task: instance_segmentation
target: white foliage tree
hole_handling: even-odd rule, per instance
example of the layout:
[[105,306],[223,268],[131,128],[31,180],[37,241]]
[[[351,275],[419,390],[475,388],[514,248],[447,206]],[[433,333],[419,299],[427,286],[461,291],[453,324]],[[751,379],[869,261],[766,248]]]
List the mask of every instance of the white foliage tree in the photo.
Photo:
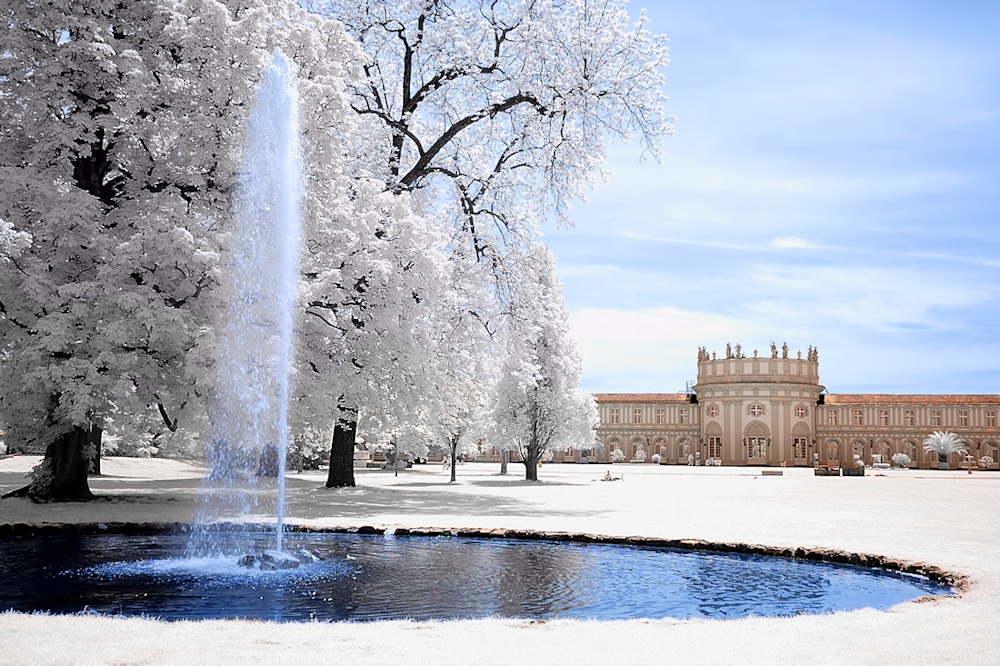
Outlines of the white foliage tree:
[[487,436],[490,392],[496,380],[496,349],[489,325],[490,318],[483,315],[490,310],[488,291],[464,245],[456,245],[451,260],[450,289],[443,295],[437,320],[437,329],[435,376],[438,383],[434,405],[434,418],[437,431],[446,444],[451,465],[450,470],[452,483],[456,480],[456,464],[459,453],[477,451],[479,443]]
[[[571,200],[591,187],[608,142],[638,136],[651,154],[658,154],[660,140],[670,132],[670,120],[663,116],[660,67],[666,63],[666,40],[645,30],[645,16],[631,23],[624,0],[549,2],[529,0],[383,0],[361,3],[338,0],[308,0],[304,5],[340,20],[363,47],[365,57],[356,61],[364,74],[349,87],[349,103],[367,128],[347,138],[348,153],[365,157],[355,170],[382,181],[387,192],[416,194],[413,201],[425,215],[447,223],[452,244],[464,244],[476,259],[483,276],[492,280],[493,304],[477,314],[494,333],[507,325],[493,315],[507,316],[508,301],[519,288],[518,258],[536,238],[538,221],[554,215],[563,220]],[[352,433],[345,433],[342,446],[333,446],[339,465],[347,464]],[[354,485],[348,469],[335,483],[332,463],[330,485]],[[355,311],[373,307],[362,303],[372,296],[354,293]],[[343,407],[348,414],[361,403],[346,402]]]
[[[408,196],[389,193],[378,180],[352,178],[341,199],[327,198],[330,207],[320,212],[314,202],[313,229],[303,267],[307,277],[302,293],[306,313],[300,331],[297,413],[334,428],[328,487],[353,486],[353,453],[358,419],[363,419],[367,438],[388,444],[402,435],[417,432],[426,424],[433,384],[431,357],[433,345],[432,307],[445,283],[444,264],[436,227],[412,212]],[[347,176],[336,179],[322,178],[319,183],[343,183]],[[413,436],[406,441],[419,444],[422,438]]]
[[9,440],[47,449],[30,494],[43,499],[88,499],[85,464],[106,420],[113,412],[153,410],[169,433],[178,430],[178,409],[199,412],[200,397],[210,390],[211,328],[219,304],[214,295],[243,122],[263,60],[284,40],[299,48],[312,44],[317,53],[332,39],[322,20],[289,3],[241,2],[230,7],[218,0],[84,0],[70,4],[27,1],[4,9],[3,53],[0,62],[0,215],[5,239],[12,234],[22,253],[4,264],[0,279],[0,330],[5,350],[0,408]]
[[525,465],[525,479],[537,482],[537,464],[544,452],[572,448],[591,448],[595,438],[593,430],[598,422],[596,404],[592,396],[580,390],[581,361],[569,336],[567,312],[563,303],[560,284],[556,278],[553,257],[543,245],[537,244],[531,247],[521,263],[522,278],[519,291],[514,295],[503,366],[493,401],[494,445],[500,448],[514,448]]

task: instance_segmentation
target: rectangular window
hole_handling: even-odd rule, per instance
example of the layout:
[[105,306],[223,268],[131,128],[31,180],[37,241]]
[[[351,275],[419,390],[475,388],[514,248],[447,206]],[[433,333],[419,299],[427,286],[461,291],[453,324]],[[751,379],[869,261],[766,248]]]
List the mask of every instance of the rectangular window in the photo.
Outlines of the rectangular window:
[[767,438],[762,436],[758,437],[747,437],[747,457],[751,459],[760,459],[766,457],[767,445]]
[[992,410],[988,410],[986,413],[986,425],[989,427],[996,427],[996,412]]
[[959,410],[958,419],[959,423],[957,424],[960,426],[969,426],[969,414],[968,410]]
[[679,423],[684,424],[688,422],[688,409],[681,409],[679,413]]
[[722,442],[722,436],[708,436],[708,456],[711,458],[721,458]]
[[889,426],[889,414],[887,410],[879,410],[879,426]]
[[837,426],[838,424],[837,412],[833,410],[829,410],[827,415],[827,419],[828,425],[833,426]]
[[610,413],[610,424],[620,424],[620,408],[611,408]]
[[905,426],[915,426],[915,412],[912,410],[905,410]]
[[931,414],[931,420],[933,426],[942,426],[942,418],[940,410],[933,410]]
[[633,424],[640,424],[642,421],[642,408],[633,408]]
[[797,437],[793,439],[793,444],[794,458],[799,459],[805,459],[807,452],[807,438]]
[[665,424],[665,409],[661,408],[656,408],[656,424]]
[[859,409],[855,409],[852,413],[852,417],[853,425],[858,426],[863,425],[863,412]]

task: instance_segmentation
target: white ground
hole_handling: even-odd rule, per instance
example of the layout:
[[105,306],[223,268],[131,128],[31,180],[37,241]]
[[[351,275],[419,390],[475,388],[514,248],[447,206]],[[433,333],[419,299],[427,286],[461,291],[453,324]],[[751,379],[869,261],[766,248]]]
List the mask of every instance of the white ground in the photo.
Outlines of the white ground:
[[[575,664],[744,663],[1000,664],[1000,522],[997,518],[1000,474],[987,472],[890,471],[862,478],[814,478],[810,470],[786,469],[783,477],[761,477],[754,468],[700,468],[621,465],[610,467],[624,482],[599,482],[608,466],[546,465],[540,470],[541,484],[526,484],[521,465],[511,465],[511,476],[499,478],[496,465],[460,464],[458,484],[448,484],[446,473],[436,464],[399,473],[358,470],[358,489],[325,490],[321,473],[289,474],[290,512],[295,521],[323,525],[370,525],[420,527],[500,527],[827,547],[932,563],[971,576],[973,586],[963,597],[927,603],[904,603],[886,612],[862,611],[780,619],[531,622],[499,619],[478,621],[279,624],[247,621],[161,622],[152,620],[0,614],[0,664],[232,664],[236,663],[435,664],[571,663]],[[187,521],[202,469],[173,461],[111,458],[103,463],[107,477],[91,481],[95,493],[116,498],[88,504],[36,505],[21,499],[0,500],[0,522]],[[0,460],[0,493],[15,489],[37,459],[17,457]]]

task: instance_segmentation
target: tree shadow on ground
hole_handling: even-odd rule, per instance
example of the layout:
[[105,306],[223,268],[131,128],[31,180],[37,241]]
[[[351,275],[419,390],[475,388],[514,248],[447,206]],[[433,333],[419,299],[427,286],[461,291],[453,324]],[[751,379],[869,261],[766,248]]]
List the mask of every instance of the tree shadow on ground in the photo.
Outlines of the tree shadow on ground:
[[496,479],[494,480],[472,480],[465,482],[471,485],[482,487],[536,487],[569,486],[579,486],[585,484],[544,480],[534,481],[528,481],[523,479],[515,480],[506,480]]
[[289,495],[289,516],[301,518],[361,518],[386,514],[466,515],[471,516],[583,516],[589,513],[581,511],[555,511],[538,503],[513,500],[508,498],[454,491],[427,489],[435,484],[419,484],[423,489],[404,488],[397,485],[389,488],[359,486],[354,488],[329,489],[325,488],[297,489]]

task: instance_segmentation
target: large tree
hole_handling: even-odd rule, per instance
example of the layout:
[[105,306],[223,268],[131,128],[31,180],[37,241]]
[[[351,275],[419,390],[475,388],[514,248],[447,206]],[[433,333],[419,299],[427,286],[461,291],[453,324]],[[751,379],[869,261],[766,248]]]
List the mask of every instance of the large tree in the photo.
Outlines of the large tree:
[[[0,280],[0,333],[4,353],[0,409],[8,440],[46,449],[29,494],[40,499],[87,499],[90,495],[85,474],[91,447],[111,413],[152,411],[170,432],[178,429],[177,409],[210,391],[213,350],[210,333],[220,301],[215,292],[244,120],[262,64],[276,45],[314,55],[335,39],[320,21],[291,3],[223,2],[216,0],[86,0],[64,4],[30,0],[5,7],[2,31],[5,52],[0,65],[0,215],[9,231],[30,235],[30,245],[4,265]],[[320,73],[336,72],[340,61],[333,59]]]
[[[368,129],[356,133],[354,154],[364,157],[365,172],[394,194],[412,193],[415,210],[442,222],[451,248],[463,244],[473,256],[494,297],[492,305],[475,313],[486,328],[496,333],[507,327],[511,294],[519,288],[518,258],[536,238],[538,222],[552,216],[563,221],[570,202],[592,186],[608,141],[629,140],[636,133],[649,153],[657,156],[660,139],[670,132],[670,120],[663,116],[660,67],[666,63],[666,40],[645,30],[645,17],[630,23],[624,0],[547,0],[380,0],[360,3],[347,0],[306,0],[305,6],[340,20],[365,51],[358,64],[363,73],[349,88],[351,106]],[[349,464],[354,426],[334,442],[330,485],[353,483],[353,475],[342,466]],[[363,283],[353,296],[357,311],[372,307]],[[349,416],[366,405],[348,400],[342,403]],[[366,362],[351,358],[345,362],[361,371]],[[351,427],[352,419],[338,420]]]
[[553,257],[543,245],[535,244],[519,263],[523,277],[512,299],[511,325],[507,340],[502,371],[493,399],[494,432],[491,439],[497,448],[517,451],[524,465],[526,480],[537,481],[538,463],[544,452],[572,448],[591,448],[595,438],[593,430],[599,422],[594,398],[579,389],[582,365],[568,331],[568,314],[563,303],[560,284],[555,275]]
[[0,59],[0,112],[6,120],[0,132],[0,196],[4,219],[32,237],[31,245],[4,269],[0,282],[5,379],[0,404],[10,439],[45,448],[46,455],[29,492],[38,499],[89,499],[85,462],[114,401],[156,405],[183,376],[183,360],[198,334],[196,302],[214,284],[215,244],[205,233],[223,199],[229,170],[226,157],[204,147],[217,145],[223,106],[234,100],[227,89],[198,101],[206,106],[182,129],[194,78],[211,77],[211,65],[177,38],[185,18],[163,3],[91,1],[72,3],[14,2],[4,13],[5,58]]

